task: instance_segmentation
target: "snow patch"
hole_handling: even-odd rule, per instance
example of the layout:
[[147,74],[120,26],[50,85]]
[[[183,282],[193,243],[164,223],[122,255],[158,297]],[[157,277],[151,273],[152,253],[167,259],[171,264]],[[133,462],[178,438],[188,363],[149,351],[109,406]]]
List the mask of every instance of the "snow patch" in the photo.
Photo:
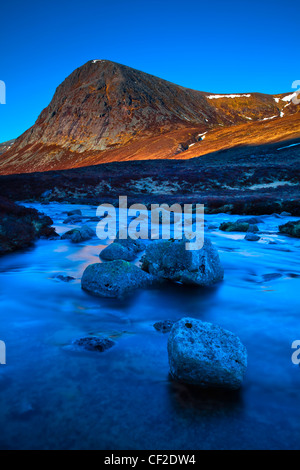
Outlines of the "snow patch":
[[243,94],[241,95],[213,95],[207,96],[208,99],[212,99],[227,98],[234,98],[249,97],[247,98],[251,97],[251,94]]
[[282,101],[289,102],[287,101],[292,101],[293,99],[293,98],[297,97],[297,93],[294,92],[294,93],[284,97],[283,99],[282,97]]
[[299,146],[300,144],[300,143],[295,143],[297,144],[293,144],[283,147],[276,149],[279,150],[280,150],[296,146]]
[[278,117],[278,115],[277,115],[267,118],[262,119],[261,121],[265,121],[274,119]]
[[271,183],[259,184],[254,185],[244,189],[255,190],[259,189],[276,188],[282,186],[288,185],[289,186],[295,186],[299,185],[297,183],[293,183],[286,181],[279,181],[279,180]]

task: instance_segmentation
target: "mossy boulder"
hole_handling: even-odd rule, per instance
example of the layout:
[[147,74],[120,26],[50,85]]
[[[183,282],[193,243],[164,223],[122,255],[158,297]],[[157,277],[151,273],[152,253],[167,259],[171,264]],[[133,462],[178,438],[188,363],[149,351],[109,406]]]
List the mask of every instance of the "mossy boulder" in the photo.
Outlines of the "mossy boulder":
[[250,225],[249,223],[245,222],[224,222],[219,227],[221,231],[228,232],[248,232]]
[[283,225],[279,226],[279,232],[290,236],[296,238],[300,238],[300,220],[299,220],[295,222],[289,222]]

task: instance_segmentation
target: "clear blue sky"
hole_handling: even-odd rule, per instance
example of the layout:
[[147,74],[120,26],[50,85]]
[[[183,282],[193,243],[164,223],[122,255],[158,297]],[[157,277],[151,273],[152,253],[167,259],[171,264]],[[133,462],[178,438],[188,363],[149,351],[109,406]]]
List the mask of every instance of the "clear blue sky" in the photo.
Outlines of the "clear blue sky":
[[217,93],[248,92],[280,93],[290,91],[292,82],[300,79],[300,72],[298,52],[300,7],[298,1],[268,0],[237,1],[229,0],[160,0],[85,0],[80,2],[67,0],[37,1],[12,0],[1,3],[0,10],[1,21],[0,34],[0,79],[7,83],[7,105],[0,105],[0,143],[18,136],[33,124],[43,108],[48,105],[58,85],[75,69],[91,59],[109,59],[158,76],[190,88]]

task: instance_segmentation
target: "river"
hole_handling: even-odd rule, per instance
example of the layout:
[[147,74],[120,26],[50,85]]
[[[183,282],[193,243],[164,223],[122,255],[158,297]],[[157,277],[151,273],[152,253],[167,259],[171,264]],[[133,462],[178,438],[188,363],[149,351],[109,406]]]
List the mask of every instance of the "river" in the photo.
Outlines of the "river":
[[[7,365],[0,365],[0,418],[2,425],[0,444],[1,449],[99,449],[112,450],[257,449],[300,449],[300,367],[292,363],[292,342],[300,339],[299,319],[300,265],[300,240],[278,235],[278,224],[294,219],[265,216],[260,227],[263,232],[260,242],[246,242],[243,234],[225,233],[215,229],[206,232],[218,249],[225,272],[224,281],[212,288],[200,289],[169,284],[137,292],[123,301],[93,297],[81,290],[80,279],[86,266],[99,260],[99,253],[106,243],[96,239],[75,246],[67,240],[40,240],[32,247],[0,259],[0,339],[6,343]],[[167,335],[154,330],[153,323],[162,320],[177,320],[187,316],[218,324],[238,335],[249,351],[249,364],[243,388],[236,393],[206,392],[172,382],[168,375]],[[75,352],[66,348],[74,339],[91,334],[110,336],[117,344],[105,353]],[[52,203],[48,205],[29,204],[53,218],[55,227],[60,234],[73,227],[64,225],[65,211],[80,208],[85,216],[96,216],[96,208]],[[206,224],[219,224],[226,220],[237,220],[238,216],[220,214],[206,216]],[[76,279],[68,283],[53,278],[59,273]],[[97,222],[87,222],[94,229]]]

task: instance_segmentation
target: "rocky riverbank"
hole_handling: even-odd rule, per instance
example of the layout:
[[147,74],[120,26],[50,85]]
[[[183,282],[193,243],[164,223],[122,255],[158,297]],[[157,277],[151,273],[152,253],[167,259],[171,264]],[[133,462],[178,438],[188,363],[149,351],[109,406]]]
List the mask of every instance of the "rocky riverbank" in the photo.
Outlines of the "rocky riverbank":
[[46,216],[34,209],[26,208],[16,204],[0,196],[0,255],[4,255],[29,246],[36,240],[41,237],[46,238],[52,238],[57,236],[55,230],[52,226],[53,222],[50,217]]

